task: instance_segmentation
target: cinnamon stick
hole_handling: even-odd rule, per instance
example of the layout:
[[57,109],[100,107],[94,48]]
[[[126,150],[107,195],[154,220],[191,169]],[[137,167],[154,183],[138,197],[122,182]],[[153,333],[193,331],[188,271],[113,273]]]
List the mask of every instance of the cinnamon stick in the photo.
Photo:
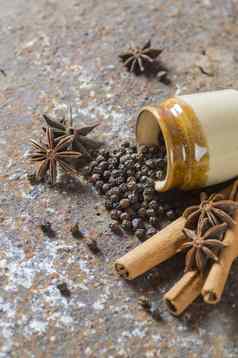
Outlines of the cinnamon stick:
[[185,309],[200,295],[205,279],[199,272],[195,271],[190,271],[185,273],[181,279],[164,295],[164,300],[167,305],[169,310],[172,314],[177,316],[184,312]]
[[228,230],[223,241],[227,245],[222,251],[218,262],[214,263],[209,273],[203,288],[202,293],[204,301],[209,304],[215,304],[219,302],[221,298],[232,264],[234,260],[238,255],[238,228],[236,228],[235,232]]
[[129,280],[133,279],[139,276],[154,267],[166,260],[175,255],[178,249],[185,240],[183,232],[182,232],[186,221],[184,217],[180,217],[172,223],[156,234],[142,244],[138,246],[134,249],[122,257],[118,259],[115,263],[115,268],[119,275]]

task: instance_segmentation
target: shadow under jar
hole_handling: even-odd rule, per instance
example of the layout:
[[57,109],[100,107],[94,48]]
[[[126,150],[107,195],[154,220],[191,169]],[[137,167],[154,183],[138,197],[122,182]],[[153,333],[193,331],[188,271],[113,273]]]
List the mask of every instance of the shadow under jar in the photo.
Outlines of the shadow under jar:
[[137,118],[136,133],[136,140],[139,145],[159,145],[162,136],[165,144],[167,155],[167,166],[165,176],[154,183],[157,191],[167,191],[173,188],[179,188],[183,190],[188,190],[220,183],[235,177],[238,175],[238,91],[230,89],[225,90],[180,96],[168,99],[159,105],[143,107]]

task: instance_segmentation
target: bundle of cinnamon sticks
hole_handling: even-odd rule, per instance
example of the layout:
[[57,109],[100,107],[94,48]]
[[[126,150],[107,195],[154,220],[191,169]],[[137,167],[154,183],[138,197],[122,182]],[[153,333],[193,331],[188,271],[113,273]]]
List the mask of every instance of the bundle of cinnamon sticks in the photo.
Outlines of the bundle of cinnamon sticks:
[[[164,300],[171,313],[175,315],[179,315],[201,294],[205,303],[211,304],[215,304],[220,301],[233,261],[238,255],[238,215],[237,217],[236,224],[234,228],[226,231],[223,241],[225,247],[220,254],[218,261],[213,263],[208,272],[203,274],[196,270],[187,272],[181,278],[164,296]],[[117,260],[115,264],[115,268],[119,275],[129,280],[136,278],[154,267],[174,256],[186,241],[183,231],[187,220],[183,217],[180,217],[148,240]],[[232,185],[228,187],[222,192],[225,196],[237,201],[238,185],[238,181],[235,181]]]

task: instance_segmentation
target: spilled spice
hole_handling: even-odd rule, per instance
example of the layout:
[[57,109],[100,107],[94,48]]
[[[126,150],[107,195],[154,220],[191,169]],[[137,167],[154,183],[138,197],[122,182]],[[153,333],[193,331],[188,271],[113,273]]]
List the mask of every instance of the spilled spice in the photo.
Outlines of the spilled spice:
[[128,142],[124,142],[120,147],[110,151],[103,149],[99,150],[99,154],[94,161],[92,161],[88,169],[89,180],[95,187],[98,193],[105,197],[105,207],[109,212],[113,221],[110,227],[113,232],[120,235],[122,230],[128,233],[133,233],[142,241],[154,234],[166,224],[176,219],[191,202],[192,195],[173,191],[166,193],[159,193],[155,191],[154,182],[165,177],[167,168],[166,150],[163,142],[161,141],[160,146],[142,146],[138,151],[136,146]]
[[40,228],[43,233],[50,238],[55,238],[56,236],[56,234],[52,227],[52,224],[48,221],[43,222],[45,223],[40,224]]
[[71,292],[68,287],[66,282],[64,282],[59,284],[58,283],[57,287],[59,290],[62,296],[66,298],[70,298],[71,296]]
[[7,77],[7,74],[5,70],[1,68],[0,69],[0,73],[5,77]]
[[38,179],[36,175],[36,173],[28,173],[27,176],[27,178],[30,184],[32,185],[36,185],[40,183],[42,181]]
[[72,236],[77,239],[80,239],[84,237],[84,235],[83,233],[80,229],[79,225],[77,223],[73,225],[72,224],[70,231],[71,229]]
[[100,253],[100,250],[97,244],[97,241],[94,239],[86,239],[86,242],[87,246],[92,253],[96,255]]
[[138,304],[145,310],[148,312],[151,310],[151,301],[145,296],[140,296],[138,300]]
[[138,300],[138,304],[148,313],[150,314],[152,318],[158,321],[162,320],[159,309],[157,304],[153,304],[150,299],[145,296],[140,296]]

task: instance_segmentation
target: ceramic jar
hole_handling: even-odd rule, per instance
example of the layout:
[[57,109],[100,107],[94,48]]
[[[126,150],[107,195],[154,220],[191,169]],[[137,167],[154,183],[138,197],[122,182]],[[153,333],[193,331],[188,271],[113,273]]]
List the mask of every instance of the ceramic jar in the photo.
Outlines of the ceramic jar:
[[180,96],[168,99],[159,105],[147,106],[141,109],[137,119],[136,134],[137,143],[147,145],[158,144],[158,138],[160,133],[162,134],[165,142],[167,154],[167,170],[165,178],[162,180],[156,181],[155,186],[158,191],[165,191],[176,187],[185,190],[212,185],[228,180],[238,175],[238,91],[230,89],[225,90]]

